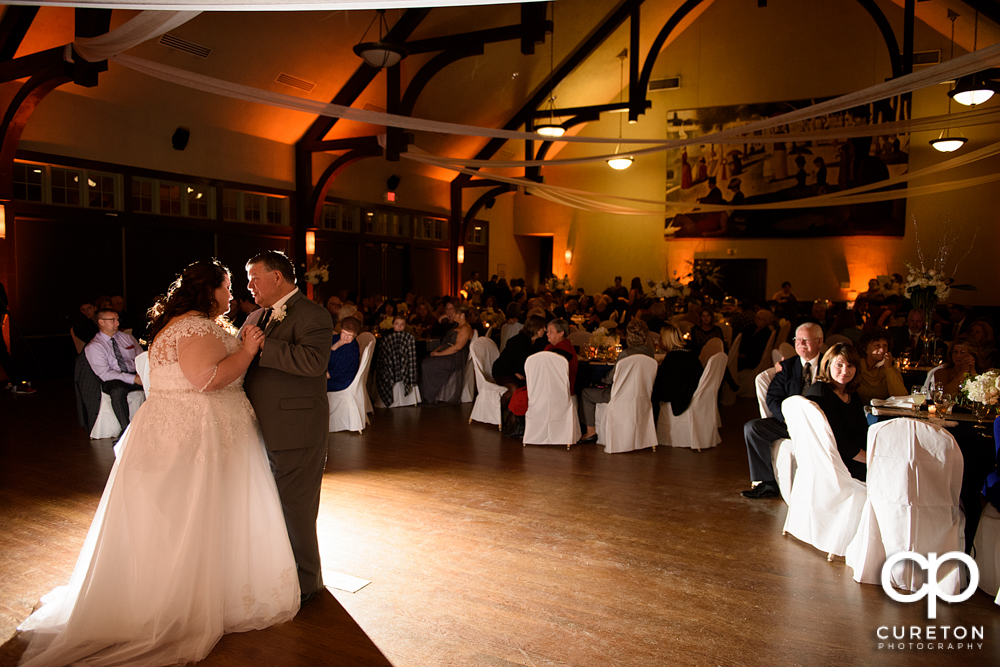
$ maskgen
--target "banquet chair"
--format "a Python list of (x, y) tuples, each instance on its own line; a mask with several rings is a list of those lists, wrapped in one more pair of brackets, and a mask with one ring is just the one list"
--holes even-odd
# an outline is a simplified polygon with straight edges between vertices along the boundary
[[(795, 472), (795, 467), (794, 451), (791, 439), (787, 438), (782, 438), (772, 441), (771, 452), (772, 469), (783, 500), (788, 505)], [(766, 396), (768, 388), (776, 373), (774, 367), (769, 367), (755, 378), (755, 389), (761, 418), (769, 418), (773, 416), (766, 403)]]
[(847, 337), (843, 335), (839, 334), (835, 334), (825, 338), (824, 343), (827, 349), (832, 346), (839, 343), (845, 345), (849, 345), (853, 346), (853, 341)]
[(866, 495), (865, 483), (854, 479), (841, 458), (831, 429), (823, 412), (816, 404), (801, 396), (792, 396), (783, 400), (782, 409), (794, 448), (796, 468), (782, 534), (788, 533), (828, 554), (827, 559), (844, 555), (859, 526)]
[(78, 355), (82, 352), (87, 343), (77, 337), (72, 327), (71, 327), (69, 331), (71, 339)]
[(942, 364), (935, 367), (928, 371), (927, 376), (923, 385), (925, 389), (930, 389), (933, 385), (935, 381), (934, 378), (935, 374), (946, 365)]
[(699, 359), (703, 367), (705, 367), (709, 359), (717, 354), (724, 353), (724, 345), (722, 340), (717, 338), (713, 338), (706, 343), (700, 352)]
[(136, 372), (140, 376), (145, 398), (149, 397), (150, 384), (149, 383), (150, 376), (149, 359), (149, 355), (148, 351), (144, 351), (136, 356), (135, 361)]
[(578, 349), (588, 346), (591, 334), (585, 330), (580, 330), (569, 334), (569, 341)]
[(779, 346), (785, 343), (788, 343), (788, 337), (791, 330), (791, 323), (786, 320), (781, 320), (777, 336), (775, 340), (775, 346)]
[(480, 338), (477, 331), (473, 330), (472, 336), (469, 342), (470, 348), (464, 371), (464, 378), (461, 396), (461, 403), (469, 403), (475, 401), (476, 383), (474, 367), (472, 359), (471, 344)]
[(979, 588), (991, 596), (995, 596), (997, 604), (1000, 604), (1000, 548), (1000, 512), (991, 504), (987, 504), (982, 513), (974, 540), (974, 553), (979, 572)]
[[(884, 565), (888, 557), (903, 551), (940, 554), (964, 550), (964, 523), (959, 504), (963, 473), (963, 457), (954, 437), (943, 427), (914, 419), (897, 418), (870, 426), (867, 439), (867, 495), (862, 512), (861, 523), (846, 552), (846, 563), (854, 572), (853, 579), (859, 583), (880, 584)], [(923, 569), (907, 561), (898, 564), (891, 570), (891, 582), (894, 587), (915, 592), (926, 583)], [(938, 585), (944, 594), (957, 594), (960, 588), (958, 562), (947, 560), (938, 573)]]
[(596, 404), (596, 420), (597, 444), (604, 445), (606, 454), (632, 451), (651, 447), (654, 451), (658, 443), (652, 408), (651, 395), (658, 367), (655, 359), (638, 353), (616, 362), (610, 402)]
[[(742, 340), (742, 333), (738, 333), (729, 348), (727, 367), (734, 381), (738, 376), (738, 361), (739, 351)], [(723, 406), (730, 406), (736, 403), (737, 392), (731, 389), (728, 384), (723, 384), (721, 391), (721, 397), (720, 401)]]
[(524, 325), (518, 321), (514, 323), (505, 323), (500, 330), (500, 340), (499, 351), (502, 352), (505, 347), (508, 340), (522, 330)]
[(613, 335), (617, 329), (618, 323), (614, 320), (611, 319), (600, 322), (600, 326)]
[(723, 339), (726, 345), (727, 346), (731, 345), (733, 338), (733, 329), (729, 324), (721, 321), (718, 325), (723, 333)]
[(365, 390), (373, 352), (375, 347), (374, 342), (369, 342), (361, 349), (361, 357), (358, 371), (352, 383), (345, 389), (333, 392), (327, 392), (329, 407), (329, 432), (336, 432), (348, 430), (362, 433), (364, 428), (369, 422), (366, 406), (367, 395)]
[(705, 449), (717, 446), (721, 441), (717, 416), (717, 394), (724, 375), (727, 358), (724, 353), (720, 352), (708, 360), (690, 405), (681, 415), (675, 416), (669, 403), (661, 402), (659, 416), (656, 427), (657, 441), (662, 445), (677, 447), (687, 447), (697, 450)]
[[(418, 405), (421, 400), (418, 384), (413, 384), (408, 395), (405, 382), (401, 380), (394, 382), (392, 386), (392, 396), (390, 405), (385, 404), (378, 389), (379, 374), (383, 369), (383, 361), (380, 357), (382, 349), (376, 345), (373, 350), (372, 365), (369, 371), (368, 394), (374, 406), (380, 408), (393, 408), (414, 406)], [(390, 367), (387, 372), (392, 373), (392, 377), (400, 377), (400, 366), (405, 362), (392, 358), (384, 359), (386, 366)], [(413, 342), (414, 348), (413, 353), (415, 357), (415, 342)], [(389, 354), (387, 347), (385, 354)]]
[(772, 350), (772, 366), (775, 365), (785, 359), (789, 359), (797, 355), (795, 351), (794, 346), (788, 343), (782, 343)]
[[(374, 357), (376, 338), (371, 332), (361, 332), (356, 338), (362, 354), (366, 346), (371, 346), (371, 356)], [(365, 409), (367, 413), (374, 413), (373, 405), (370, 399), (370, 394), (376, 391), (373, 385), (372, 387), (366, 378), (363, 386)]]
[(491, 371), (493, 364), (499, 356), (499, 352), (493, 341), (487, 338), (480, 338), (470, 343), (470, 358), (472, 359), (478, 395), (475, 400), (469, 420), (470, 425), (474, 420), (482, 423), (495, 424), (502, 430), (502, 423), (500, 403), (501, 396), (507, 391), (507, 387), (496, 384), (492, 377)]
[(737, 380), (740, 386), (737, 396), (749, 398), (755, 396), (755, 379), (762, 373), (773, 366), (771, 354), (777, 332), (773, 331), (772, 332), (756, 367), (752, 369), (745, 369), (737, 373)]
[(568, 362), (565, 357), (550, 351), (542, 351), (529, 356), (525, 363), (525, 370), (528, 398), (523, 444), (550, 445), (566, 445), (567, 449), (582, 437), (575, 398), (570, 391)]
[[(90, 433), (90, 439), (116, 438), (121, 434), (123, 429), (115, 415), (110, 395), (102, 391), (97, 418)], [(130, 420), (134, 418), (136, 413), (146, 398), (145, 392), (131, 391), (127, 395), (127, 401)]]

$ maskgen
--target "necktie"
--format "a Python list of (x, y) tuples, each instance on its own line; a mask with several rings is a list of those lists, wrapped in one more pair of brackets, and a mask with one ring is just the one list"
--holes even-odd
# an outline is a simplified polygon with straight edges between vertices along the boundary
[(265, 308), (262, 316), (257, 326), (262, 330), (266, 328), (273, 310), (272, 308)]
[(811, 386), (812, 380), (812, 370), (810, 362), (806, 362), (803, 369), (803, 392)]
[(130, 372), (126, 364), (120, 349), (118, 345), (116, 340), (112, 338), (111, 342), (114, 354), (120, 371), (124, 373)]

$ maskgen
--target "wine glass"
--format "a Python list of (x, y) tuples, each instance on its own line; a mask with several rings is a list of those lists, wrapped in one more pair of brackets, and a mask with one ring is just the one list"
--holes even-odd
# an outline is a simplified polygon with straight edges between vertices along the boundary
[(920, 406), (924, 403), (927, 398), (927, 389), (921, 385), (912, 386), (911, 392), (914, 408), (915, 409), (919, 410)]
[(935, 400), (936, 407), (938, 415), (944, 416), (950, 412), (954, 402), (953, 397), (950, 393), (941, 391), (937, 393), (937, 397)]

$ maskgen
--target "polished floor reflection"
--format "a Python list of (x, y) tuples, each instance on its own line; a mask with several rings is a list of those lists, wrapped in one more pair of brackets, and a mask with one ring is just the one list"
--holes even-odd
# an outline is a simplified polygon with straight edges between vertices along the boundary
[[(780, 500), (747, 500), (738, 495), (748, 482), (741, 424), (756, 413), (756, 405), (744, 400), (723, 411), (723, 445), (703, 452), (665, 449), (607, 456), (599, 446), (524, 447), (487, 426), (467, 423), (470, 406), (379, 410), (364, 434), (332, 433), (319, 526), (325, 569), (372, 581), (354, 594), (335, 590), (304, 608), (294, 622), (259, 632), (226, 636), (202, 665), (554, 665), (603, 666), (834, 664), (910, 665), (995, 664), (1000, 660), (1000, 609), (983, 592), (958, 605), (939, 604), (938, 625), (984, 626), (985, 642), (972, 650), (878, 650), (878, 626), (926, 625), (926, 605), (894, 603), (879, 587), (857, 585), (846, 566), (781, 533), (785, 507)], [(68, 579), (112, 462), (111, 441), (90, 441), (76, 424), (71, 385), (53, 382), (31, 397), (0, 396), (3, 427), (0, 437), (0, 605), (0, 667), (14, 664), (22, 648), (13, 630), (46, 591)]]

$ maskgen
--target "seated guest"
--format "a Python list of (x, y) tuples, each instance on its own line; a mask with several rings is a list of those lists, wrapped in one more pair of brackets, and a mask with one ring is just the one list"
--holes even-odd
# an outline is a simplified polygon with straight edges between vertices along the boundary
[(135, 358), (142, 350), (137, 340), (129, 334), (119, 331), (119, 314), (111, 308), (97, 310), (97, 322), (99, 331), (85, 348), (84, 353), (90, 366), (102, 383), (102, 391), (110, 396), (115, 416), (123, 429), (130, 423), (129, 409), (127, 399), (128, 392), (142, 391), (142, 380), (136, 372)]
[(757, 367), (762, 358), (768, 343), (774, 330), (771, 326), (774, 316), (770, 310), (762, 309), (757, 311), (752, 325), (742, 331), (742, 337), (739, 353), (738, 370), (753, 369)]
[(929, 372), (933, 374), (933, 382), (942, 384), (945, 392), (957, 397), (963, 382), (967, 376), (975, 376), (987, 369), (981, 357), (981, 351), (979, 346), (971, 336), (966, 334), (958, 337), (948, 351), (943, 367)]
[(384, 405), (391, 406), (393, 402), (393, 387), (398, 382), (404, 383), (404, 393), (408, 397), (413, 387), (418, 386), (416, 343), (412, 334), (406, 332), (406, 317), (402, 314), (398, 314), (394, 317), (392, 331), (384, 335), (378, 348), (378, 357), (376, 361), (376, 386)]
[(472, 329), (467, 320), (470, 309), (467, 305), (456, 308), (450, 301), (446, 306), (447, 317), (451, 317), (453, 324), (439, 347), (431, 352), (429, 357), (423, 359), (421, 367), (421, 376), (419, 385), (422, 399), (425, 403), (456, 403), (460, 402), (464, 381), (464, 372), (468, 354), (468, 344), (472, 336)]
[(341, 331), (333, 336), (330, 357), (328, 362), (327, 377), (327, 390), (331, 392), (346, 389), (354, 381), (360, 366), (360, 347), (356, 340), (357, 334), (361, 332), (363, 328), (362, 322), (354, 317), (347, 317), (341, 323)]
[(998, 352), (996, 347), (993, 329), (990, 323), (984, 320), (977, 320), (970, 325), (969, 330), (969, 335), (980, 347), (980, 354), (984, 369), (995, 368), (1000, 367), (1000, 360), (998, 360)]
[[(568, 370), (569, 388), (572, 393), (575, 384), (578, 366), (578, 357), (575, 349), (567, 337), (569, 330), (569, 325), (567, 321), (562, 319), (555, 319), (548, 323), (546, 330), (546, 335), (548, 342), (543, 351), (555, 352), (568, 360)], [(525, 416), (528, 406), (528, 400), (526, 387), (515, 390), (509, 404), (509, 409), (515, 416)]]
[(1000, 510), (1000, 417), (997, 417), (994, 422), (994, 437), (995, 459), (984, 483), (983, 494), (988, 502), (993, 505), (996, 509)]
[(944, 340), (951, 341), (955, 340), (960, 336), (967, 333), (972, 321), (970, 314), (970, 310), (964, 306), (959, 304), (949, 303), (947, 306), (949, 321), (942, 329), (942, 333)]
[(824, 299), (814, 301), (811, 307), (810, 314), (802, 319), (801, 322), (810, 322), (818, 324), (826, 331), (829, 327), (828, 317), (829, 303)]
[[(536, 352), (543, 351), (548, 342), (546, 338), (546, 323), (543, 317), (535, 315), (528, 317), (527, 322), (521, 330), (507, 340), (506, 345), (492, 366), (491, 372), (495, 383), (507, 387), (507, 392), (501, 396), (501, 409), (506, 410), (515, 390), (526, 385), (524, 366), (528, 357)], [(511, 303), (508, 308), (508, 316), (514, 308), (520, 310), (516, 303)]]
[(816, 323), (804, 323), (797, 328), (794, 340), (795, 357), (783, 361), (779, 370), (768, 387), (766, 398), (766, 404), (773, 417), (749, 420), (743, 428), (747, 447), (751, 480), (757, 483), (752, 489), (741, 492), (743, 496), (754, 499), (779, 496), (779, 491), (774, 475), (771, 458), (771, 443), (775, 440), (789, 437), (781, 410), (781, 402), (790, 396), (800, 395), (811, 386), (816, 375), (823, 339), (823, 330)]
[(669, 403), (674, 416), (682, 414), (689, 406), (700, 381), (703, 369), (697, 354), (685, 348), (681, 332), (676, 326), (666, 323), (660, 334), (660, 348), (666, 355), (657, 372), (652, 391), (652, 397), (654, 420), (658, 419), (660, 403)]
[(755, 323), (756, 313), (753, 309), (753, 303), (749, 300), (745, 300), (737, 302), (735, 298), (728, 296), (724, 303), (728, 304), (728, 313), (725, 305), (723, 314), (732, 330), (734, 336), (748, 328)]
[(907, 316), (905, 325), (890, 328), (889, 332), (892, 338), (892, 346), (893, 354), (898, 357), (906, 356), (913, 361), (919, 360), (923, 353), (923, 342), (921, 337), (925, 330), (926, 317), (923, 310), (915, 308), (910, 310)]
[(444, 338), (456, 327), (456, 306), (450, 299), (444, 303), (443, 314), (430, 330), (429, 335), (438, 338)]
[(118, 313), (120, 322), (119, 329), (130, 332), (133, 328), (133, 322), (131, 317), (125, 310), (125, 306), (124, 297), (120, 295), (115, 295), (111, 297), (111, 304), (113, 309)]
[(878, 319), (877, 326), (886, 329), (902, 326), (906, 323), (905, 319), (899, 312), (903, 304), (902, 296), (891, 294), (885, 300), (883, 306), (883, 310)]
[(900, 370), (895, 366), (893, 357), (889, 351), (888, 333), (885, 329), (873, 328), (866, 332), (860, 339), (857, 347), (859, 354), (865, 354), (864, 359), (859, 368), (859, 385), (856, 391), (866, 405), (873, 398), (885, 399), (891, 396), (901, 396), (908, 395)]
[[(718, 338), (724, 342), (724, 336), (721, 328), (715, 324), (714, 310), (710, 307), (706, 307), (701, 310), (699, 318), (699, 324), (691, 329), (691, 348), (697, 355), (707, 342), (713, 338)], [(728, 346), (724, 344), (724, 348), (728, 351)]]
[(855, 347), (859, 342), (862, 332), (858, 322), (857, 316), (854, 310), (844, 309), (837, 314), (828, 332), (828, 336), (839, 335), (846, 337)]
[[(586, 430), (579, 442), (584, 443), (592, 443), (597, 441), (596, 426), (596, 404), (610, 402), (615, 369), (613, 366), (603, 380), (604, 388), (590, 387), (584, 389), (581, 393), (581, 410), (583, 414)], [(643, 354), (652, 358), (655, 351), (649, 346), (648, 341), (649, 330), (645, 322), (637, 318), (633, 318), (626, 327), (626, 339), (627, 347), (619, 353), (616, 362), (634, 354)]]
[(852, 346), (837, 342), (823, 355), (815, 383), (806, 390), (804, 395), (819, 406), (831, 427), (841, 458), (853, 477), (861, 481), (866, 481), (866, 454), (868, 423), (864, 408), (866, 401), (856, 392), (861, 382), (860, 367), (862, 363), (858, 351)]
[(667, 323), (666, 303), (659, 301), (655, 301), (649, 308), (644, 319), (646, 321), (648, 329), (658, 336)]
[(326, 304), (326, 308), (335, 323), (339, 322), (340, 316), (340, 311), (343, 306), (343, 303), (339, 296), (333, 295), (328, 298)]
[(82, 302), (79, 307), (79, 314), (74, 320), (72, 326), (73, 334), (81, 341), (85, 344), (89, 343), (100, 330), (97, 321), (97, 310), (94, 304), (90, 302)]
[(339, 312), (339, 319), (335, 323), (335, 333), (339, 333), (341, 330), (343, 320), (349, 317), (355, 317), (359, 322), (363, 322), (363, 316), (358, 315), (356, 306), (350, 302), (346, 302), (341, 308)]
[(432, 327), (437, 324), (437, 320), (430, 311), (429, 305), (425, 302), (420, 302), (416, 307), (414, 311), (409, 317), (409, 324), (420, 329), (424, 329)]

